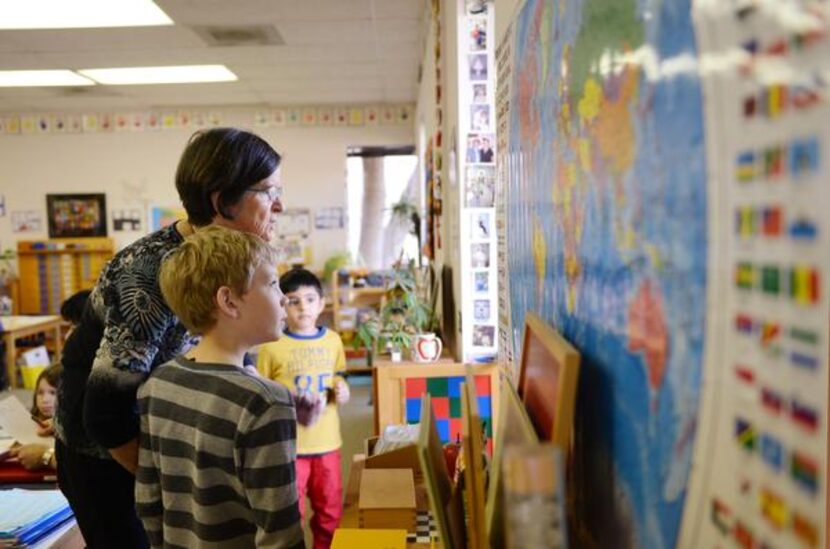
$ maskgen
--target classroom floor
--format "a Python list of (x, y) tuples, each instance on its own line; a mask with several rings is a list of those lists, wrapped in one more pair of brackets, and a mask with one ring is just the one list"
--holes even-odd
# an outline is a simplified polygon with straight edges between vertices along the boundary
[[(341, 432), (343, 440), (343, 445), (341, 449), (341, 467), (344, 490), (347, 482), (353, 454), (362, 453), (364, 440), (373, 435), (373, 407), (370, 402), (371, 388), (371, 377), (367, 376), (349, 378), (351, 397), (350, 402), (340, 408)], [(32, 404), (32, 390), (16, 389), (11, 391), (27, 408)], [(313, 546), (310, 531), (305, 527), (307, 546)], [(307, 501), (306, 506), (311, 516), (310, 507)], [(0, 394), (0, 399), (5, 395)]]

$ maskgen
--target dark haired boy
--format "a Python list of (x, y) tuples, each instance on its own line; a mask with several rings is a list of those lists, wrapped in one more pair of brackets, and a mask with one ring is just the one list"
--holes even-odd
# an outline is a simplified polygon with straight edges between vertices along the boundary
[(281, 276), (280, 286), (287, 299), (287, 329), (283, 337), (260, 348), (257, 367), (263, 376), (281, 383), (302, 398), (316, 400), (325, 405), (318, 421), (308, 426), (297, 425), (297, 442), (296, 476), (301, 516), (304, 515), (304, 501), (307, 493), (314, 513), (311, 523), (315, 549), (329, 547), (342, 513), (342, 482), (340, 470), (340, 447), (342, 443), (340, 432), (337, 405), (347, 403), (350, 389), (341, 375), (345, 370), (345, 355), (339, 334), (317, 326), (317, 320), (324, 307), (322, 287), (318, 278), (306, 269), (294, 269)]

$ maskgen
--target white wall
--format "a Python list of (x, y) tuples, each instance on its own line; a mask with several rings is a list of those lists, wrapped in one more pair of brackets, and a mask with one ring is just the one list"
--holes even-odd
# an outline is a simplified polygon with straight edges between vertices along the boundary
[(494, 0), (495, 12), (495, 35), (496, 39), (494, 43), (494, 47), (498, 47), (500, 43), (507, 26), (513, 19), (514, 12), (522, 2), (522, 0)]
[[(17, 240), (39, 239), (48, 237), (46, 222), (46, 193), (107, 193), (107, 210), (141, 208), (143, 228), (147, 227), (147, 204), (178, 205), (174, 184), (174, 174), (179, 157), (193, 129), (133, 133), (12, 135), (0, 136), (0, 196), (5, 198), (6, 215), (0, 218), (0, 249), (15, 248)], [(346, 150), (348, 146), (385, 145), (405, 145), (414, 143), (415, 137), (412, 126), (404, 124), (391, 126), (306, 128), (263, 128), (254, 130), (271, 144), (283, 157), (283, 178), (286, 190), (285, 202), (286, 208), (307, 207), (313, 210), (323, 207), (346, 207)], [(311, 239), (313, 266), (319, 268), (328, 256), (347, 247), (347, 230), (316, 231), (312, 228)], [(42, 213), (43, 224), (41, 232), (12, 233), (11, 213), (20, 210), (37, 210)], [(222, 112), (224, 125), (252, 128), (254, 110), (230, 109)], [(144, 234), (131, 232), (113, 232), (111, 214), (108, 214), (109, 234), (120, 248)]]

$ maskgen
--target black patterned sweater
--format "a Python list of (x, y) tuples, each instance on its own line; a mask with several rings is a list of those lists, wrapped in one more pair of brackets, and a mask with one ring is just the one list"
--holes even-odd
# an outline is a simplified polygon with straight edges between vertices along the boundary
[(183, 239), (173, 224), (142, 238), (116, 254), (101, 274), (89, 300), (82, 319), (65, 344), (62, 361), (64, 367), (56, 416), (56, 430), (59, 438), (76, 451), (105, 458), (109, 457), (106, 449), (121, 446), (137, 436), (139, 431), (139, 420), (136, 399), (137, 389), (155, 367), (168, 361), (190, 348), (197, 341), (188, 335), (185, 328), (163, 300), (158, 281), (158, 272), (164, 256), (182, 243)]

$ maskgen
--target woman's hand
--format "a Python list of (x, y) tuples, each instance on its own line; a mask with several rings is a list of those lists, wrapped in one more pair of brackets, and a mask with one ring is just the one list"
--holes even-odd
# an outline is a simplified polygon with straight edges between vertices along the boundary
[(15, 447), (10, 450), (10, 457), (16, 457), (22, 466), (28, 470), (37, 470), (45, 467), (43, 461), (44, 455), (51, 447), (41, 444), (28, 444)]

